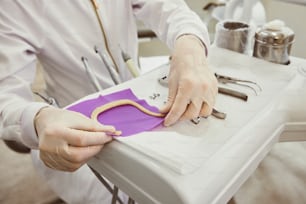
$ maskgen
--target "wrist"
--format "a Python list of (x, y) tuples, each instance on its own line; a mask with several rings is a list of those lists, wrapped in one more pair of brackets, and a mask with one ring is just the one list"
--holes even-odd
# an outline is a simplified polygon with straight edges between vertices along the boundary
[(37, 138), (39, 138), (39, 135), (41, 127), (40, 123), (45, 114), (48, 114), (45, 112), (49, 110), (46, 109), (52, 109), (52, 107), (48, 106), (44, 106), (46, 107), (42, 107), (36, 114), (34, 118), (34, 127), (36, 134)]
[(200, 45), (200, 49), (202, 49), (205, 53), (206, 57), (208, 52), (207, 50), (207, 46), (205, 44), (200, 38), (193, 34), (182, 34), (184, 35), (180, 35), (176, 40), (176, 42), (183, 41), (187, 41), (188, 45), (189, 43), (191, 47), (194, 48), (194, 46), (199, 47)]

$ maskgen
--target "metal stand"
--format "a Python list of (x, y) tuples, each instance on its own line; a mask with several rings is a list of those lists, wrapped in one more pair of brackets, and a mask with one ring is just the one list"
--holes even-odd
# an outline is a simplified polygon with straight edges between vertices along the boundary
[[(93, 172), (99, 180), (106, 188), (112, 195), (112, 199), (111, 204), (116, 204), (118, 202), (120, 204), (124, 204), (124, 203), (120, 198), (118, 195), (119, 189), (118, 187), (114, 185), (113, 189), (106, 180), (96, 171), (91, 167), (89, 165), (89, 167)], [(128, 203), (129, 204), (135, 204), (135, 201), (131, 198), (129, 196)]]

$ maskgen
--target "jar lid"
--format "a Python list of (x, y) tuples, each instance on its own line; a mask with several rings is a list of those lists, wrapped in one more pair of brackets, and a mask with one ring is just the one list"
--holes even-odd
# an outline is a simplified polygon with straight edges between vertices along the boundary
[(279, 20), (275, 20), (270, 22), (269, 22), (257, 30), (255, 35), (255, 39), (260, 42), (272, 45), (286, 45), (290, 43), (294, 40), (294, 34), (293, 30), (285, 26), (284, 22)]

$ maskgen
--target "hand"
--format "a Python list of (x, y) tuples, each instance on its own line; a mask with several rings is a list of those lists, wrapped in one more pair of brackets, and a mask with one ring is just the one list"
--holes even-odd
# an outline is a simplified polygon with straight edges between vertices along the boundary
[(98, 153), (102, 149), (104, 145), (112, 140), (111, 135), (119, 135), (122, 133), (111, 126), (104, 126), (93, 120), (86, 117), (82, 114), (66, 110), (63, 110), (51, 107), (47, 107), (40, 110), (40, 111), (36, 116), (34, 122), (38, 137), (39, 137), (39, 142), (40, 158), (45, 164), (47, 166), (53, 169), (65, 171), (75, 171), (88, 161), (93, 156)]
[(169, 77), (169, 87), (168, 100), (165, 106), (160, 111), (164, 113), (168, 113), (163, 124), (166, 126), (172, 125), (179, 120), (189, 119), (193, 119), (199, 116), (205, 117), (209, 116), (212, 112), (218, 90), (217, 81), (213, 73), (209, 68), (207, 60), (204, 46), (198, 38), (192, 35), (183, 35), (176, 40), (176, 42), (171, 61)]

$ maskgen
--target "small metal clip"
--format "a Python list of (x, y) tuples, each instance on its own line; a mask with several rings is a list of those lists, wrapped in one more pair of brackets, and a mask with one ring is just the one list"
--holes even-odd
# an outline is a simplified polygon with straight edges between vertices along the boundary
[(163, 86), (168, 87), (168, 78), (166, 75), (158, 79), (158, 82)]
[(45, 101), (47, 103), (50, 105), (57, 107), (59, 107), (59, 106), (55, 98), (46, 96), (43, 95), (38, 92), (32, 92), (35, 94)]
[(158, 93), (152, 93), (154, 94), (148, 97), (153, 100), (154, 100), (161, 95)]
[[(213, 107), (212, 114), (210, 114), (216, 118), (223, 120), (226, 118), (226, 113), (219, 111), (214, 108)], [(190, 121), (196, 125), (200, 123), (201, 119), (201, 117), (199, 116), (195, 118), (190, 120)]]
[(201, 117), (199, 116), (195, 118), (190, 120), (190, 121), (196, 125), (200, 123), (201, 119)]

